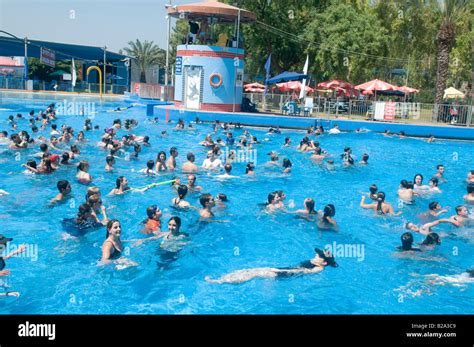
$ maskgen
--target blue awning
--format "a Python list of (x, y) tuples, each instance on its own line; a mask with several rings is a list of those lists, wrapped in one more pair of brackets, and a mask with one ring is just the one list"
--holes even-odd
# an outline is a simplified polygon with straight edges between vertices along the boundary
[[(56, 60), (69, 60), (73, 58), (81, 60), (98, 61), (103, 61), (104, 57), (104, 50), (100, 47), (68, 44), (44, 41), (32, 40), (28, 39), (28, 57), (40, 58), (40, 46), (55, 51)], [(0, 56), (24, 56), (24, 40), (1, 36), (0, 37)], [(118, 61), (127, 58), (127, 56), (108, 51), (107, 50), (106, 55), (107, 61)]]
[(273, 84), (285, 82), (296, 81), (300, 81), (304, 79), (308, 79), (310, 75), (300, 73), (292, 72), (288, 72), (286, 71), (272, 78), (267, 80), (267, 84)]

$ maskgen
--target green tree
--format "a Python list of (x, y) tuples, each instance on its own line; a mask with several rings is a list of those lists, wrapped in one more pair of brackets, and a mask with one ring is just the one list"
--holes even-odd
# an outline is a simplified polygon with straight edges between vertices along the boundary
[(146, 69), (152, 65), (159, 64), (157, 65), (164, 66), (165, 64), (166, 54), (164, 50), (160, 48), (151, 41), (151, 42), (145, 40), (143, 43), (139, 40), (137, 38), (136, 41), (129, 41), (128, 43), (129, 47), (125, 47), (124, 50), (126, 54), (136, 59), (138, 63), (140, 70), (140, 82), (146, 83)]
[(472, 12), (472, 2), (469, 0), (441, 0), (437, 3), (441, 18), (441, 22), (437, 34), (437, 73), (436, 90), (435, 103), (441, 103), (442, 101), (444, 92), (447, 83), (450, 65), (450, 55), (456, 42), (456, 36), (459, 32), (457, 22), (464, 19), (463, 17), (467, 17), (468, 9)]

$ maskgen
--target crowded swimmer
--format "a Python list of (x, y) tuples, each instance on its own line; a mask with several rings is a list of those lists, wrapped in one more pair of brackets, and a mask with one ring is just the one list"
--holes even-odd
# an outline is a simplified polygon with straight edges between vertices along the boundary
[(332, 267), (339, 267), (330, 251), (324, 251), (320, 249), (316, 248), (314, 257), (293, 267), (279, 268), (254, 268), (234, 271), (217, 279), (213, 279), (208, 276), (204, 279), (208, 282), (220, 284), (228, 283), (229, 284), (240, 284), (257, 278), (268, 279), (280, 279), (303, 275), (319, 273), (329, 266)]

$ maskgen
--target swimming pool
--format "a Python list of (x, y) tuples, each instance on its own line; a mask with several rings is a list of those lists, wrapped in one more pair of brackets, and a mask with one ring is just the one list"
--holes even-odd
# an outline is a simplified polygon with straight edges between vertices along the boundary
[[(282, 135), (267, 135), (265, 130), (249, 129), (259, 140), (270, 139), (254, 147), (257, 151), (256, 177), (244, 177), (245, 163), (234, 163), (233, 173), (241, 178), (224, 181), (206, 173), (199, 173), (196, 183), (212, 194), (225, 193), (229, 199), (228, 208), (216, 215), (229, 223), (200, 223), (196, 212), (177, 212), (169, 205), (175, 195), (167, 184), (144, 192), (115, 197), (104, 196), (115, 186), (116, 176), (125, 175), (132, 188), (173, 178), (175, 174), (165, 174), (157, 178), (148, 178), (137, 172), (162, 149), (168, 153), (170, 146), (179, 147), (178, 167), (183, 163), (187, 152), (194, 152), (198, 166), (205, 158), (207, 150), (197, 143), (213, 130), (209, 124), (197, 125), (195, 131), (175, 132), (161, 120), (157, 125), (147, 122), (144, 107), (135, 107), (122, 113), (109, 113), (105, 111), (130, 105), (119, 101), (100, 102), (91, 98), (97, 108), (92, 123), (101, 129), (86, 133), (87, 142), (81, 146), (81, 158), (89, 161), (95, 185), (101, 189), (105, 206), (115, 206), (108, 214), (122, 222), (122, 239), (140, 238), (141, 223), (146, 217), (145, 209), (155, 203), (164, 211), (163, 224), (172, 214), (183, 218), (182, 231), (189, 233), (191, 241), (178, 255), (177, 259), (164, 265), (157, 241), (126, 249), (126, 257), (138, 263), (139, 267), (117, 270), (112, 266), (97, 266), (105, 233), (104, 228), (73, 239), (62, 229), (61, 219), (74, 217), (84, 198), (87, 187), (75, 182), (75, 167), (63, 168), (52, 175), (23, 175), (21, 166), (30, 154), (38, 152), (37, 146), (17, 154), (6, 150), (7, 146), (0, 146), (0, 187), (12, 195), (0, 197), (0, 232), (15, 239), (13, 244), (24, 243), (38, 247), (37, 259), (25, 257), (11, 259), (6, 262), (13, 273), (5, 281), (22, 295), (18, 298), (3, 298), (0, 302), (0, 313), (5, 314), (278, 314), (474, 314), (474, 292), (472, 283), (437, 285), (428, 283), (420, 274), (456, 275), (473, 266), (474, 230), (441, 225), (435, 230), (449, 233), (437, 249), (423, 253), (423, 260), (394, 257), (395, 246), (399, 246), (404, 220), (418, 221), (417, 215), (427, 210), (429, 201), (437, 200), (444, 206), (450, 206), (449, 216), (454, 214), (454, 207), (463, 203), (466, 173), (473, 168), (474, 146), (473, 142), (439, 141), (429, 144), (419, 139), (388, 138), (376, 133), (325, 135), (318, 138), (322, 148), (335, 155), (337, 170), (329, 171), (310, 162), (308, 153), (300, 153), (294, 148), (305, 133), (285, 130)], [(374, 182), (387, 194), (387, 200), (397, 207), (397, 189), (401, 179), (412, 180), (416, 173), (423, 173), (427, 182), (440, 162), (444, 164), (449, 182), (441, 186), (443, 193), (433, 198), (417, 199), (415, 206), (402, 206), (403, 216), (396, 218), (375, 217), (373, 212), (359, 208), (360, 195)], [(314, 247), (322, 247), (335, 245), (356, 245), (361, 252), (352, 256), (335, 256), (340, 267), (327, 269), (321, 273), (278, 280), (258, 279), (238, 285), (206, 283), (205, 276), (219, 277), (234, 270), (255, 267), (283, 267), (295, 265), (314, 256)], [(110, 126), (114, 118), (136, 118), (140, 124), (132, 133), (150, 136), (151, 149), (144, 147), (138, 160), (117, 160), (115, 173), (104, 173), (105, 153), (96, 146), (104, 128)], [(268, 192), (284, 190), (287, 196), (286, 204), (301, 209), (305, 198), (314, 197), (317, 210), (329, 203), (335, 204), (339, 232), (320, 232), (313, 223), (295, 218), (294, 214), (267, 214), (257, 205), (266, 201)], [(35, 95), (30, 99), (9, 96), (0, 98), (0, 130), (11, 130), (7, 123), (8, 115), (20, 112), (25, 116), (32, 108), (38, 111), (57, 99)], [(56, 183), (61, 179), (72, 181), (73, 200), (50, 209), (46, 203), (57, 194)], [(370, 154), (369, 166), (342, 169), (338, 157), (346, 146), (351, 146), (355, 157)], [(272, 149), (293, 162), (293, 172), (288, 176), (264, 166)], [(78, 131), (85, 119), (80, 116), (61, 116), (56, 123), (72, 125)], [(282, 148), (285, 136), (292, 137), (294, 147)], [(199, 206), (198, 195), (192, 195), (187, 199), (195, 206)], [(20, 129), (29, 129), (25, 119), (18, 122)], [(158, 136), (164, 129), (169, 132), (168, 139)], [(68, 101), (82, 101), (90, 99), (68, 97)], [(420, 235), (414, 235), (417, 243), (425, 239)], [(244, 130), (233, 130), (235, 138)], [(226, 136), (221, 132), (213, 138)], [(49, 136), (50, 129), (41, 133)]]

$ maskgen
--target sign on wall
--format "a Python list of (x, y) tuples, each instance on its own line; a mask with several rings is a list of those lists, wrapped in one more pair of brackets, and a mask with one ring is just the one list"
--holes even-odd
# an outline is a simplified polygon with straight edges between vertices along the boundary
[(41, 46), (40, 55), (40, 61), (44, 64), (54, 68), (55, 66), (55, 52), (46, 48), (42, 47)]
[(175, 70), (176, 75), (182, 75), (183, 58), (184, 57), (178, 56), (176, 58), (176, 72)]

